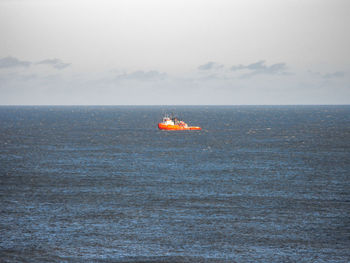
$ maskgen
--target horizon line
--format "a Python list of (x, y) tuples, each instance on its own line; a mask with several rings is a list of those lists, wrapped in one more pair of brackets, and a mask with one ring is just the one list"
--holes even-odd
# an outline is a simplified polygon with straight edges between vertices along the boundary
[(350, 102), (349, 104), (0, 104), (0, 107), (10, 107), (12, 106), (17, 107), (21, 106), (25, 107), (26, 106), (31, 107), (36, 106), (40, 107), (41, 106), (48, 107), (46, 106), (71, 107), (77, 107), (81, 106), (86, 107), (92, 106), (93, 107), (99, 106), (98, 107), (106, 106), (104, 107), (114, 107), (116, 106), (121, 107), (126, 106), (124, 107), (133, 106), (148, 106), (152, 107), (157, 106), (195, 106), (193, 107), (199, 106), (197, 107), (204, 106), (239, 106), (350, 106)]

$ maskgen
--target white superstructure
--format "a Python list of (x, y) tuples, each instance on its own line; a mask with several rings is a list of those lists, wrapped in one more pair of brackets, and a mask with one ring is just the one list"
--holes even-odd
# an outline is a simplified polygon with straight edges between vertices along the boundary
[(164, 117), (163, 120), (163, 124), (170, 125), (174, 125), (174, 121), (168, 117)]

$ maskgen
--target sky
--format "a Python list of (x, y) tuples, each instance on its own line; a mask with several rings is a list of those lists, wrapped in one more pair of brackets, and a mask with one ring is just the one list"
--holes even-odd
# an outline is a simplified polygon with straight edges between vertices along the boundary
[(350, 1), (344, 0), (129, 0), (0, 0), (0, 105), (262, 105), (319, 104), (350, 104)]

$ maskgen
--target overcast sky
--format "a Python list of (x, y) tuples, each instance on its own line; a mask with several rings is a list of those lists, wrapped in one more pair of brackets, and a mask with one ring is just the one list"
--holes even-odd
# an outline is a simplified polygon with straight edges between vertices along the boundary
[(140, 0), (0, 0), (0, 105), (90, 105), (102, 105), (207, 104), (350, 104), (350, 0)]

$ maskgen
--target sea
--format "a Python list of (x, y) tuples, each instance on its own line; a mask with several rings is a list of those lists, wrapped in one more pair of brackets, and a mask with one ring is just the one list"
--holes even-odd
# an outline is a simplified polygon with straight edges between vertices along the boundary
[[(350, 106), (298, 106), (0, 106), (0, 262), (244, 262), (350, 262)], [(176, 116), (191, 125), (203, 127), (201, 131), (159, 131), (157, 125), (165, 114)]]

